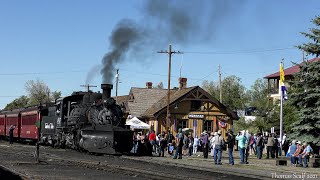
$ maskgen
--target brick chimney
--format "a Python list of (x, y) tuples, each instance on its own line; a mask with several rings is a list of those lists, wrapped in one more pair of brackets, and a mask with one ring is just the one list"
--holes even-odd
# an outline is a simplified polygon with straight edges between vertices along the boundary
[(152, 89), (152, 82), (146, 82), (146, 88), (151, 89)]
[(179, 78), (179, 89), (183, 89), (187, 87), (187, 78)]

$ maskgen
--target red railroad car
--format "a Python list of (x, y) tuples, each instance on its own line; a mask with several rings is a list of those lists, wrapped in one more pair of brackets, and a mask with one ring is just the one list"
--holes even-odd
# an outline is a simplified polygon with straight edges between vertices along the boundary
[(20, 137), (20, 133), (21, 123), (20, 118), (21, 118), (20, 114), (20, 110), (17, 110), (13, 111), (8, 111), (6, 114), (6, 136), (9, 137), (9, 130), (11, 125), (15, 126), (15, 128), (13, 132), (13, 136), (15, 139), (19, 139)]
[(0, 113), (0, 138), (1, 138), (5, 137), (6, 133), (6, 125), (5, 127), (6, 121), (6, 115), (5, 111), (1, 112)]
[(26, 140), (24, 139), (33, 140), (35, 141), (38, 140), (38, 127), (36, 126), (36, 122), (41, 119), (41, 116), (38, 107), (31, 107), (33, 108), (28, 108), (24, 110), (21, 111), (21, 127), (20, 138)]

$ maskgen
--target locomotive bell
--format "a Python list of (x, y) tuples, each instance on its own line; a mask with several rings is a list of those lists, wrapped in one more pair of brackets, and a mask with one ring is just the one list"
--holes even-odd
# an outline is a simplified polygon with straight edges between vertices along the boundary
[(113, 89), (113, 85), (111, 84), (101, 84), (102, 94), (102, 99), (105, 100), (111, 97), (111, 90)]

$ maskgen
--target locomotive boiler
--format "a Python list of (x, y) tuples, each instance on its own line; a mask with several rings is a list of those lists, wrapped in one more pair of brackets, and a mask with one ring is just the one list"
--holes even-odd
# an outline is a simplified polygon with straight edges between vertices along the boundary
[(43, 142), (46, 142), (52, 145), (60, 147), (67, 147), (83, 151), (87, 151), (93, 153), (114, 154), (118, 154), (130, 152), (132, 145), (132, 132), (125, 125), (125, 120), (123, 117), (123, 107), (119, 106), (111, 96), (111, 91), (113, 87), (111, 84), (101, 84), (102, 93), (98, 92), (75, 92), (71, 95), (57, 100), (54, 108), (49, 109), (48, 116), (43, 116), (41, 133)]

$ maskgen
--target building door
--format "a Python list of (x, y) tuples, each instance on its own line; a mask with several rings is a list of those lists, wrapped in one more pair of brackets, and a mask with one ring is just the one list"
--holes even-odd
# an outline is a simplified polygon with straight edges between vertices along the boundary
[(212, 129), (213, 121), (211, 120), (203, 120), (203, 132), (205, 130), (209, 132), (213, 132), (212, 131), (213, 127)]

